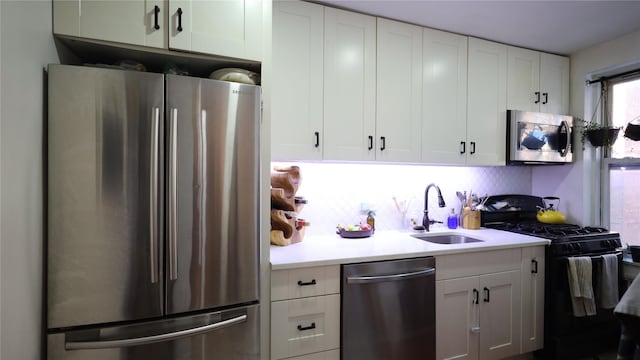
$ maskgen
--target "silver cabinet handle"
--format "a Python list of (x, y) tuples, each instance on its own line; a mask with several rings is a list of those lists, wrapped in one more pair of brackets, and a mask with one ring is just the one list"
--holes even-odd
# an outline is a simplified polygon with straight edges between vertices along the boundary
[(435, 268), (429, 268), (418, 271), (407, 273), (396, 274), (375, 276), (361, 276), (347, 277), (347, 283), (351, 284), (364, 283), (371, 283), (403, 280), (433, 274), (435, 273)]
[(78, 342), (72, 341), (65, 343), (65, 350), (77, 350), (98, 349), (115, 348), (142, 345), (179, 339), (204, 333), (243, 322), (247, 321), (247, 315), (244, 314), (237, 317), (212, 324), (194, 328), (173, 332), (156, 335), (118, 340), (90, 341), (82, 341)]
[(480, 327), (478, 326), (473, 326), (475, 327), (471, 327), (470, 331), (475, 334), (480, 333)]
[(158, 161), (159, 123), (160, 109), (156, 106), (153, 110), (151, 129), (150, 178), (149, 220), (150, 224), (149, 232), (150, 244), (150, 259), (151, 283), (157, 283), (158, 279), (158, 267), (157, 263), (158, 253), (158, 182)]
[(169, 226), (168, 232), (169, 238), (169, 270), (170, 280), (176, 280), (178, 276), (177, 271), (177, 121), (178, 111), (175, 107), (171, 113), (169, 135), (169, 173), (168, 178), (169, 192), (168, 196)]

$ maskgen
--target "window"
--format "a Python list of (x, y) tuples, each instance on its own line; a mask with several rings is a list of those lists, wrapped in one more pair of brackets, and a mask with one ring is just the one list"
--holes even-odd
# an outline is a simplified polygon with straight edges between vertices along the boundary
[(611, 149), (611, 158), (605, 161), (605, 182), (608, 186), (608, 210), (608, 225), (611, 230), (620, 232), (623, 243), (640, 245), (640, 186), (640, 141), (633, 141), (623, 136), (627, 124), (640, 116), (640, 79), (637, 75), (633, 78), (611, 80), (605, 85), (611, 90), (609, 94), (610, 114), (610, 120), (614, 126), (622, 128), (618, 138)]

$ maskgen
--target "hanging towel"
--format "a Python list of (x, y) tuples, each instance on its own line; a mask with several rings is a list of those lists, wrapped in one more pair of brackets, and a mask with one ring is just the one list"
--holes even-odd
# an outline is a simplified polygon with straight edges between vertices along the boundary
[(617, 305), (614, 310), (615, 313), (628, 314), (626, 315), (636, 316), (640, 317), (640, 276), (636, 276), (625, 292)]
[(592, 265), (590, 257), (570, 257), (568, 260), (568, 278), (570, 294), (574, 316), (579, 317), (595, 315), (596, 311), (592, 283)]
[(598, 287), (597, 291), (598, 295), (598, 305), (602, 308), (607, 309), (614, 308), (618, 302), (618, 258), (616, 254), (606, 254), (602, 256), (602, 262), (598, 276)]

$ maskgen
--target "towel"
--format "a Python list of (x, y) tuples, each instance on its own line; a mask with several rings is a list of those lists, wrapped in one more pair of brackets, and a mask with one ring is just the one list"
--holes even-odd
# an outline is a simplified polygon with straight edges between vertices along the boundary
[(618, 258), (616, 254), (606, 254), (602, 256), (602, 261), (600, 269), (598, 273), (598, 287), (597, 291), (598, 295), (598, 304), (601, 308), (608, 309), (614, 308), (618, 302), (618, 296), (619, 292), (618, 287)]
[(596, 310), (593, 292), (592, 281), (592, 266), (590, 257), (570, 257), (568, 260), (568, 278), (570, 294), (574, 316), (579, 317), (590, 316), (596, 314)]
[(617, 305), (614, 310), (615, 313), (628, 314), (626, 315), (639, 316), (640, 318), (640, 276), (637, 276), (629, 286), (625, 292)]

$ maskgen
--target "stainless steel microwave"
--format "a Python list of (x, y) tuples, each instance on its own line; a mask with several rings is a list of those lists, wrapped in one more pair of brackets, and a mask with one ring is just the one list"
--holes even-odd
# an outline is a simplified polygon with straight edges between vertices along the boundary
[(507, 110), (507, 164), (556, 164), (569, 163), (573, 162), (572, 145), (572, 117), (554, 114)]

